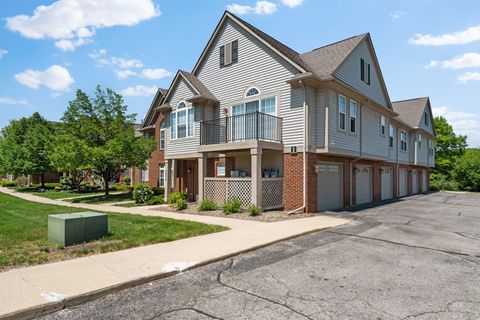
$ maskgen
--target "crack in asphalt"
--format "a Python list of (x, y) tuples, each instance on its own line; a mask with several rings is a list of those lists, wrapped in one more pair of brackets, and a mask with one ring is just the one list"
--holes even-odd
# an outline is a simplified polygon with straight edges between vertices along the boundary
[(160, 317), (177, 312), (184, 311), (193, 311), (197, 313), (208, 317), (212, 319), (221, 320), (225, 320), (222, 318), (220, 318), (213, 315), (207, 313), (201, 310), (191, 307), (183, 307), (185, 308), (180, 308), (174, 309), (161, 313), (149, 318), (146, 319), (148, 320), (152, 320), (157, 318)]
[(427, 250), (447, 254), (474, 264), (479, 265), (480, 263), (476, 261), (471, 261), (462, 257), (467, 257), (478, 258), (478, 256), (472, 255), (466, 253), (454, 251), (432, 248), (423, 246), (411, 245), (399, 242), (383, 239), (373, 237), (363, 236), (356, 234), (346, 233), (334, 231), (325, 231), (328, 233), (332, 233), (337, 234), (364, 239), (378, 241), (390, 244), (402, 246), (411, 248)]
[(405, 222), (405, 225), (411, 225), (409, 224), (413, 222), (417, 220), (415, 219), (411, 219), (413, 220), (409, 220), (406, 224)]
[(455, 303), (473, 303), (478, 304), (479, 302), (478, 301), (458, 300), (453, 300), (455, 301), (448, 302), (444, 308), (440, 310), (426, 311), (418, 313), (401, 318), (401, 320), (403, 320), (415, 318), (425, 315), (431, 314), (452, 313), (457, 313), (472, 316), (476, 316), (480, 313), (477, 312), (473, 313), (466, 311), (466, 312), (455, 310), (451, 310), (451, 306)]
[(230, 259), (230, 262), (228, 266), (224, 269), (219, 272), (216, 279), (219, 284), (223, 286), (242, 293), (261, 299), (269, 302), (273, 304), (281, 306), (289, 310), (294, 313), (303, 317), (310, 320), (314, 319), (309, 316), (305, 314), (304, 314), (288, 305), (260, 295), (241, 289), (228, 284), (223, 282), (221, 278), (222, 274), (233, 267), (234, 261), (233, 259)]

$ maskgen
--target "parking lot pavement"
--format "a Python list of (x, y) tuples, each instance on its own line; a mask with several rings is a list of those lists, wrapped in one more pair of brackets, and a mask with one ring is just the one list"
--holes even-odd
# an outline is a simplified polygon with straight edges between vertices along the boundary
[(345, 225), (279, 243), (165, 279), (115, 293), (79, 306), (48, 315), (42, 319), (340, 319), (480, 319), (480, 194), (442, 193), (419, 195), (376, 207), (331, 214), (354, 219)]

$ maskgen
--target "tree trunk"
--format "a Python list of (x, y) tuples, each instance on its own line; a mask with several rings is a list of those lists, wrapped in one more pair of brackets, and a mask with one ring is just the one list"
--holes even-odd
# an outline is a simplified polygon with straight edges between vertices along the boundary
[(105, 197), (108, 197), (109, 195), (109, 185), (110, 175), (111, 174), (107, 173), (103, 176), (104, 181)]
[(44, 188), (45, 186), (45, 174), (43, 173), (42, 172), (40, 176), (41, 182), (41, 187)]

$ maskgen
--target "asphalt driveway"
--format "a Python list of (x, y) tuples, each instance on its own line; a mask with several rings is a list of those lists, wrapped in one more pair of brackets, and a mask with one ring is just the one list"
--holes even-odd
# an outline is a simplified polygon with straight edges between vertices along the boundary
[(350, 223), (340, 227), (300, 237), (174, 276), (113, 294), (85, 304), (49, 315), (43, 319), (423, 319), (480, 319), (480, 195), (452, 193), (437, 193), (411, 197), (380, 206), (335, 214), (352, 219)]

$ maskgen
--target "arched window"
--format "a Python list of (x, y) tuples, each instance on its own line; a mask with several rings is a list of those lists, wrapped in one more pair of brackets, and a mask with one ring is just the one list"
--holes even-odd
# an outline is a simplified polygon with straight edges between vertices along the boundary
[(259, 90), (256, 87), (253, 87), (249, 88), (246, 92), (245, 97), (252, 97), (260, 94)]
[(172, 112), (170, 117), (171, 121), (171, 138), (174, 139), (180, 138), (193, 137), (194, 133), (194, 109), (185, 102), (183, 100), (177, 104), (176, 110)]

